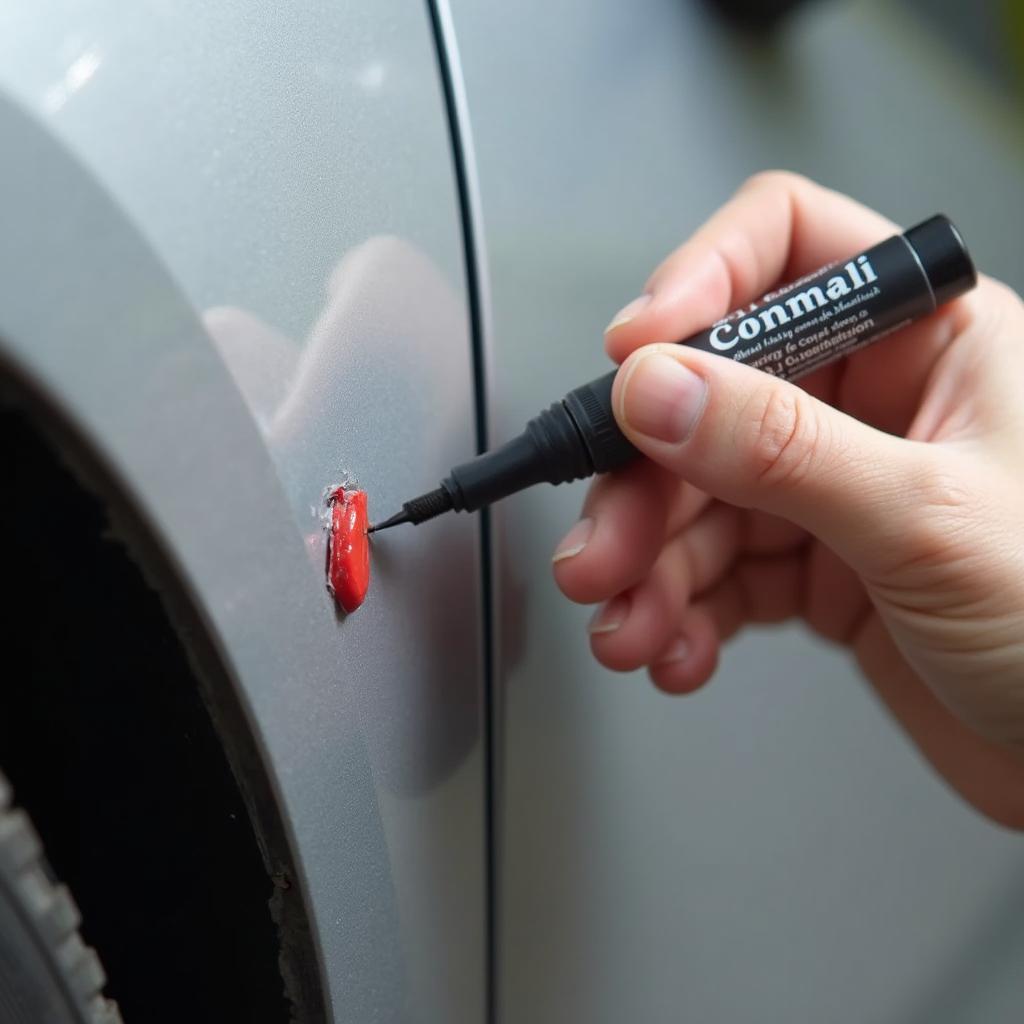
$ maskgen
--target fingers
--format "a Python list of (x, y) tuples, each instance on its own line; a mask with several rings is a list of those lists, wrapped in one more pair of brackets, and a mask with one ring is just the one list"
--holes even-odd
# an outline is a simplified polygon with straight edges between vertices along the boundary
[(668, 694), (677, 695), (692, 693), (704, 685), (711, 677), (717, 667), (721, 641), (714, 622), (706, 609), (700, 605), (688, 610), (679, 624), (679, 634), (657, 657), (649, 666), (648, 675), (657, 688)]
[(648, 460), (639, 460), (626, 469), (600, 478), (591, 486), (578, 521), (558, 544), (553, 557), (554, 578), (567, 597), (581, 603), (596, 603), (633, 586), (646, 576), (659, 555), (667, 536), (672, 536), (696, 518), (710, 499), (694, 488), (680, 484), (678, 480)]
[(856, 202), (797, 175), (777, 171), (758, 174), (743, 185), (734, 197), (653, 272), (642, 295), (613, 318), (606, 333), (606, 349), (618, 363), (643, 344), (678, 341), (718, 320), (728, 312), (756, 298), (783, 279), (791, 279), (838, 258), (857, 252), (897, 231), (890, 221)]
[(801, 557), (792, 554), (765, 558), (752, 558), (741, 561), (722, 582), (686, 612), (680, 626), (680, 637), (669, 644), (665, 653), (655, 658), (649, 668), (650, 678), (659, 689), (671, 694), (691, 693), (708, 681), (716, 668), (721, 645), (748, 623), (780, 622), (799, 614), (802, 605), (803, 567)]
[(880, 560), (888, 562), (907, 531), (907, 518), (914, 514), (901, 499), (908, 481), (928, 467), (928, 447), (889, 436), (849, 417), (791, 384), (732, 361), (677, 345), (653, 345), (634, 352), (620, 370), (612, 393), (616, 419), (631, 441), (654, 462), (721, 500), (786, 518), (819, 537), (859, 571), (870, 574)]
[[(804, 568), (800, 554), (742, 558), (719, 583), (682, 612), (667, 636), (659, 636), (659, 646), (648, 649), (646, 659), (639, 663), (649, 665), (649, 676), (657, 687), (667, 693), (680, 694), (693, 692), (709, 680), (717, 665), (721, 645), (748, 623), (780, 622), (800, 614), (803, 600)], [(595, 648), (595, 653), (603, 662), (611, 651)], [(637, 644), (634, 654), (641, 653)]]
[[(777, 582), (764, 575), (780, 558), (788, 566), (799, 566), (804, 542), (789, 529), (775, 528), (766, 523), (744, 526), (745, 512), (717, 503), (665, 545), (653, 567), (641, 582), (625, 592), (614, 595), (596, 611), (590, 626), (592, 650), (604, 666), (623, 672), (665, 661), (665, 652), (678, 638), (689, 636), (690, 615), (695, 606), (710, 614), (724, 640), (740, 623), (730, 626), (724, 615), (730, 593), (743, 595), (741, 614), (764, 622), (772, 613), (764, 607), (777, 597), (772, 588)], [(742, 550), (762, 550), (774, 552), (769, 556), (742, 557)], [(794, 613), (795, 607), (783, 601), (785, 618)], [(681, 671), (678, 665), (672, 670), (673, 678)], [(671, 660), (682, 661), (677, 652)]]
[[(646, 474), (619, 477), (594, 490), (583, 509), (591, 538), (578, 553), (564, 556), (554, 567), (559, 583), (571, 596), (609, 599), (594, 612), (589, 628), (592, 649), (597, 659), (608, 668), (624, 672), (648, 665), (652, 680), (668, 693), (690, 692), (708, 680), (717, 662), (719, 646), (747, 621), (773, 621), (796, 614), (800, 608), (798, 579), (806, 545), (806, 533), (774, 517), (716, 502), (697, 515), (698, 504), (685, 490), (679, 504), (684, 523), (653, 556), (647, 539), (644, 571), (634, 580), (635, 566), (629, 566), (630, 584), (619, 589), (611, 578), (601, 576), (602, 551), (597, 538), (613, 538), (617, 519), (635, 498), (642, 505), (646, 487), (653, 487), (654, 498), (663, 500), (662, 482)], [(578, 543), (573, 536), (576, 526), (562, 543), (572, 549)], [(594, 567), (580, 561), (585, 555), (596, 558)]]
[(805, 606), (806, 562), (802, 553), (788, 553), (774, 556), (752, 556), (738, 562), (731, 573), (697, 603), (712, 622), (720, 642), (726, 641), (748, 623), (763, 624), (783, 622), (802, 613)]
[(678, 628), (692, 594), (702, 592), (720, 578), (736, 556), (738, 510), (722, 505), (716, 505), (662, 549), (655, 563), (641, 583), (622, 594), (616, 595), (595, 612), (590, 628), (592, 650), (602, 664), (619, 671), (629, 671), (647, 664), (663, 649)]
[(872, 608), (866, 589), (856, 573), (831, 550), (824, 545), (814, 542), (807, 548), (804, 599), (802, 613), (811, 629), (819, 635), (839, 644), (850, 644)]
[(1019, 296), (997, 281), (981, 275), (977, 289), (948, 306), (945, 314), (954, 338), (945, 350), (910, 429), (909, 436), (922, 439), (969, 439), (984, 436), (992, 453), (1002, 450), (1013, 466), (1019, 466), (1019, 439), (1024, 413), (1019, 398), (1019, 382), (1024, 371), (1024, 348), (1020, 345), (1024, 332), (1024, 304)]
[[(896, 436), (906, 435), (917, 413), (930, 377), (937, 361), (956, 336), (958, 313), (955, 303), (928, 317), (902, 329), (879, 345), (870, 345), (828, 368), (838, 371), (837, 388), (830, 394), (818, 395), (857, 419)], [(807, 390), (806, 381), (802, 380), (800, 385)]]

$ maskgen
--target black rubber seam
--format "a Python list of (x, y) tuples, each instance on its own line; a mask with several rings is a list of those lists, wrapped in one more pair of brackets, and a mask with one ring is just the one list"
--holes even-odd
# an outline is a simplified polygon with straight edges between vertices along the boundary
[[(492, 1024), (497, 1021), (497, 852), (496, 792), (495, 697), (493, 570), (491, 555), (492, 527), (488, 508), (479, 510), (479, 525), (482, 598), (483, 662), (482, 725), (484, 749), (485, 823), (485, 1019)], [(463, 134), (438, 0), (426, 0), (433, 33), (446, 109), (460, 217), (470, 326), (477, 454), (488, 449), (487, 383), (484, 342), (485, 328), (480, 277), (485, 273), (476, 247), (474, 212), (467, 171)]]

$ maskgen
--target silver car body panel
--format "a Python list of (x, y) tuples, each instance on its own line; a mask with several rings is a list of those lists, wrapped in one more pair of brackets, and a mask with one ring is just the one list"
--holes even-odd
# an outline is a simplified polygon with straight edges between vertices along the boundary
[(376, 554), (370, 597), (356, 615), (339, 618), (324, 587), (324, 487), (349, 478), (368, 488), (372, 512), (389, 511), (475, 451), (476, 433), (463, 243), (444, 97), (428, 11), (417, 3), (71, 3), (7, 3), (0, 17), (0, 336), (4, 356), (58, 406), (119, 478), (177, 565), (240, 691), (280, 798), (316, 931), (333, 1021), (480, 1021), (485, 1001), (484, 764), (481, 745), (480, 549), (476, 521), (452, 517), (427, 532), (397, 531)]

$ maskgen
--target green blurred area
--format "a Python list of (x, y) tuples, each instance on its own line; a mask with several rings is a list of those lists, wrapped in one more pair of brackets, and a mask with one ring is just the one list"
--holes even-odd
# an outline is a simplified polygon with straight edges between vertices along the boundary
[(1024, 0), (904, 0), (906, 6), (946, 37), (951, 46), (970, 60), (990, 83), (1020, 103), (1024, 103)]
[(1008, 56), (1014, 75), (1015, 83), (1019, 96), (1024, 97), (1024, 0), (1003, 0), (1003, 4), (1007, 29), (1007, 42)]

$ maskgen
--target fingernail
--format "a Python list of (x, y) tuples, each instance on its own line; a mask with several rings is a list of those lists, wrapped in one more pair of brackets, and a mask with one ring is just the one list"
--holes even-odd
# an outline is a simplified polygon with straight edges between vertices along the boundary
[(670, 356), (655, 352), (641, 356), (629, 369), (621, 390), (620, 413), (623, 420), (635, 431), (661, 441), (680, 443), (688, 438), (698, 422), (706, 403), (707, 385), (705, 380)]
[(621, 309), (612, 319), (605, 329), (606, 334), (632, 321), (647, 306), (651, 299), (651, 295), (645, 293), (633, 300)]
[(672, 644), (657, 660), (657, 664), (661, 665), (678, 662), (682, 662), (688, 658), (690, 653), (690, 648), (689, 644), (685, 638), (679, 637)]
[(626, 618), (629, 610), (629, 599), (620, 594), (599, 607), (588, 624), (587, 630), (590, 635), (607, 634), (615, 631), (622, 625)]
[(553, 564), (578, 555), (585, 547), (592, 533), (595, 524), (593, 519), (589, 517), (584, 517), (577, 522), (563, 538), (557, 546), (552, 559)]

